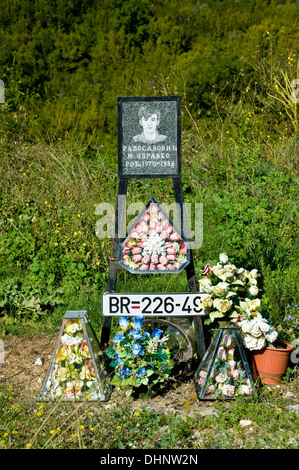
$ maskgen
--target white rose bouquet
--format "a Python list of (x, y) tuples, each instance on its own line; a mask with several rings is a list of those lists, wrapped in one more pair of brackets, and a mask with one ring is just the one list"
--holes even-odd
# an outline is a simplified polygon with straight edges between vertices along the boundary
[(257, 280), (260, 275), (257, 269), (249, 271), (243, 268), (238, 268), (229, 262), (228, 256), (223, 252), (220, 256), (220, 260), (215, 266), (207, 265), (202, 272), (203, 278), (199, 280), (199, 291), (204, 294), (201, 299), (201, 307), (206, 310), (209, 316), (207, 323), (211, 323), (216, 319), (234, 322), (239, 327), (240, 335), (246, 348), (253, 350), (259, 350), (272, 343), (277, 339), (277, 333), (265, 318), (264, 319), (258, 310), (260, 306), (259, 291)]

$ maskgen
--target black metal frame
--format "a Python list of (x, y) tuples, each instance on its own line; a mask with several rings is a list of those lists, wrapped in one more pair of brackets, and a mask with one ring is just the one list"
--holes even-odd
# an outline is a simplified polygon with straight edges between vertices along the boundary
[[(115, 237), (112, 241), (111, 256), (110, 255), (107, 288), (107, 292), (115, 292), (117, 279), (117, 272), (124, 269), (119, 263), (119, 244), (120, 242), (119, 231), (122, 227), (124, 222), (125, 207), (128, 182), (128, 178), (120, 178), (119, 181), (118, 196), (125, 196), (123, 197), (118, 197), (117, 202), (115, 218)], [(180, 178), (173, 178), (173, 184), (176, 203), (180, 204), (181, 226), (185, 228), (184, 235), (188, 240), (188, 235), (185, 230), (187, 226), (182, 187)], [(193, 318), (197, 342), (197, 350), (199, 359), (203, 358), (206, 350), (205, 345), (203, 326), (201, 317), (195, 316)], [(197, 286), (192, 253), (190, 249), (190, 263), (185, 267), (188, 284), (188, 288), (190, 292), (197, 292)], [(112, 317), (104, 316), (102, 328), (101, 345), (103, 347), (107, 346), (110, 338), (110, 334)]]

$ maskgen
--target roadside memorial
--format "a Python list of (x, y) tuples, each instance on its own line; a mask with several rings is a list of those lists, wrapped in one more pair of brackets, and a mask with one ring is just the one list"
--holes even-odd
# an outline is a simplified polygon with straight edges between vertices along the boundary
[[(196, 340), (197, 358), (202, 358), (206, 352), (202, 321), (202, 316), (206, 314), (203, 308), (199, 307), (201, 294), (198, 292), (192, 253), (188, 237), (188, 231), (181, 179), (181, 104), (180, 97), (127, 97), (118, 99), (118, 174), (119, 178), (118, 193), (115, 215), (115, 235), (112, 244), (108, 275), (107, 290), (102, 297), (102, 307), (103, 321), (101, 337), (101, 346), (105, 348), (109, 347), (112, 317), (133, 317), (137, 315), (145, 317), (144, 323), (163, 323), (180, 335), (185, 342), (187, 354), (182, 354), (181, 359), (188, 362), (192, 357), (194, 352), (189, 339), (174, 317), (181, 317), (188, 326), (194, 325)], [(162, 205), (152, 196), (129, 229), (125, 230), (126, 197), (129, 181), (133, 178), (172, 178), (175, 201), (178, 208), (179, 226), (177, 227), (163, 210)], [(159, 292), (150, 294), (145, 292), (135, 293), (117, 291), (117, 273), (124, 269), (133, 275), (150, 274), (154, 276), (164, 273), (175, 274), (185, 269), (188, 283), (188, 292), (172, 293)]]
[(79, 401), (83, 400), (90, 401), (107, 401), (110, 396), (110, 386), (109, 367), (106, 358), (101, 349), (94, 331), (87, 315), (85, 311), (67, 311), (64, 316), (52, 357), (46, 376), (39, 394), (37, 398), (38, 401), (52, 401), (56, 400)]

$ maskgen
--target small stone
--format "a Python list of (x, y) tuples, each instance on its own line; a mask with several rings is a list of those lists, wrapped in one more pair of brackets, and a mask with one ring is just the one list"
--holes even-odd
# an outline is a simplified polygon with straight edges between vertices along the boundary
[(240, 420), (239, 423), (241, 427), (247, 427), (252, 425), (252, 421), (250, 420), (246, 420), (246, 419), (244, 420)]
[(298, 415), (299, 413), (299, 405), (290, 405), (286, 407), (291, 411), (293, 411), (297, 413)]
[(40, 358), (37, 358), (34, 364), (37, 365), (43, 365), (44, 363), (44, 359), (42, 357), (38, 357)]

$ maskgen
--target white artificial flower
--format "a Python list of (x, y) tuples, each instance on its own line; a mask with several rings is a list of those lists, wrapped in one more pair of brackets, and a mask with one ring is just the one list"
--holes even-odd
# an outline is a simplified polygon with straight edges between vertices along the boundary
[(213, 299), (211, 295), (207, 294), (202, 296), (201, 297), (201, 304), (203, 308), (209, 308), (213, 306)]
[(212, 284), (211, 280), (209, 278), (205, 278), (199, 281), (200, 292), (211, 292)]
[(245, 303), (246, 301), (248, 311), (251, 312), (256, 311), (260, 306), (260, 299), (257, 298), (252, 300), (248, 299), (245, 299)]
[(219, 311), (223, 313), (227, 313), (231, 308), (233, 304), (233, 303), (231, 300), (227, 299), (215, 299), (213, 303), (214, 307)]
[(218, 264), (212, 268), (213, 270), (213, 274), (217, 276), (218, 277), (219, 277), (223, 276), (224, 272), (224, 270), (222, 266)]
[(227, 263), (229, 258), (228, 257), (226, 253), (221, 253), (219, 257), (221, 263), (225, 263), (223, 264)]
[(229, 285), (228, 283), (224, 282), (220, 282), (212, 288), (213, 293), (217, 296), (219, 297), (223, 297), (227, 293)]
[(61, 342), (65, 345), (69, 346), (73, 346), (78, 344), (82, 342), (83, 338), (82, 336), (74, 337), (67, 334), (65, 334), (61, 336)]
[(147, 254), (150, 256), (155, 253), (155, 254), (160, 255), (165, 255), (166, 251), (164, 245), (165, 245), (165, 241), (161, 238), (159, 234), (153, 230), (152, 230), (146, 241), (144, 243), (143, 247), (143, 251), (144, 255)]
[(270, 343), (272, 343), (277, 339), (278, 335), (278, 334), (272, 326), (270, 326), (270, 327), (266, 335), (265, 334), (266, 340)]
[(253, 296), (257, 296), (259, 291), (258, 287), (255, 285), (251, 285), (251, 287), (249, 289), (249, 293)]
[(251, 270), (249, 274), (251, 278), (257, 279), (255, 278), (259, 277), (259, 274), (257, 269), (252, 269), (254, 270)]

